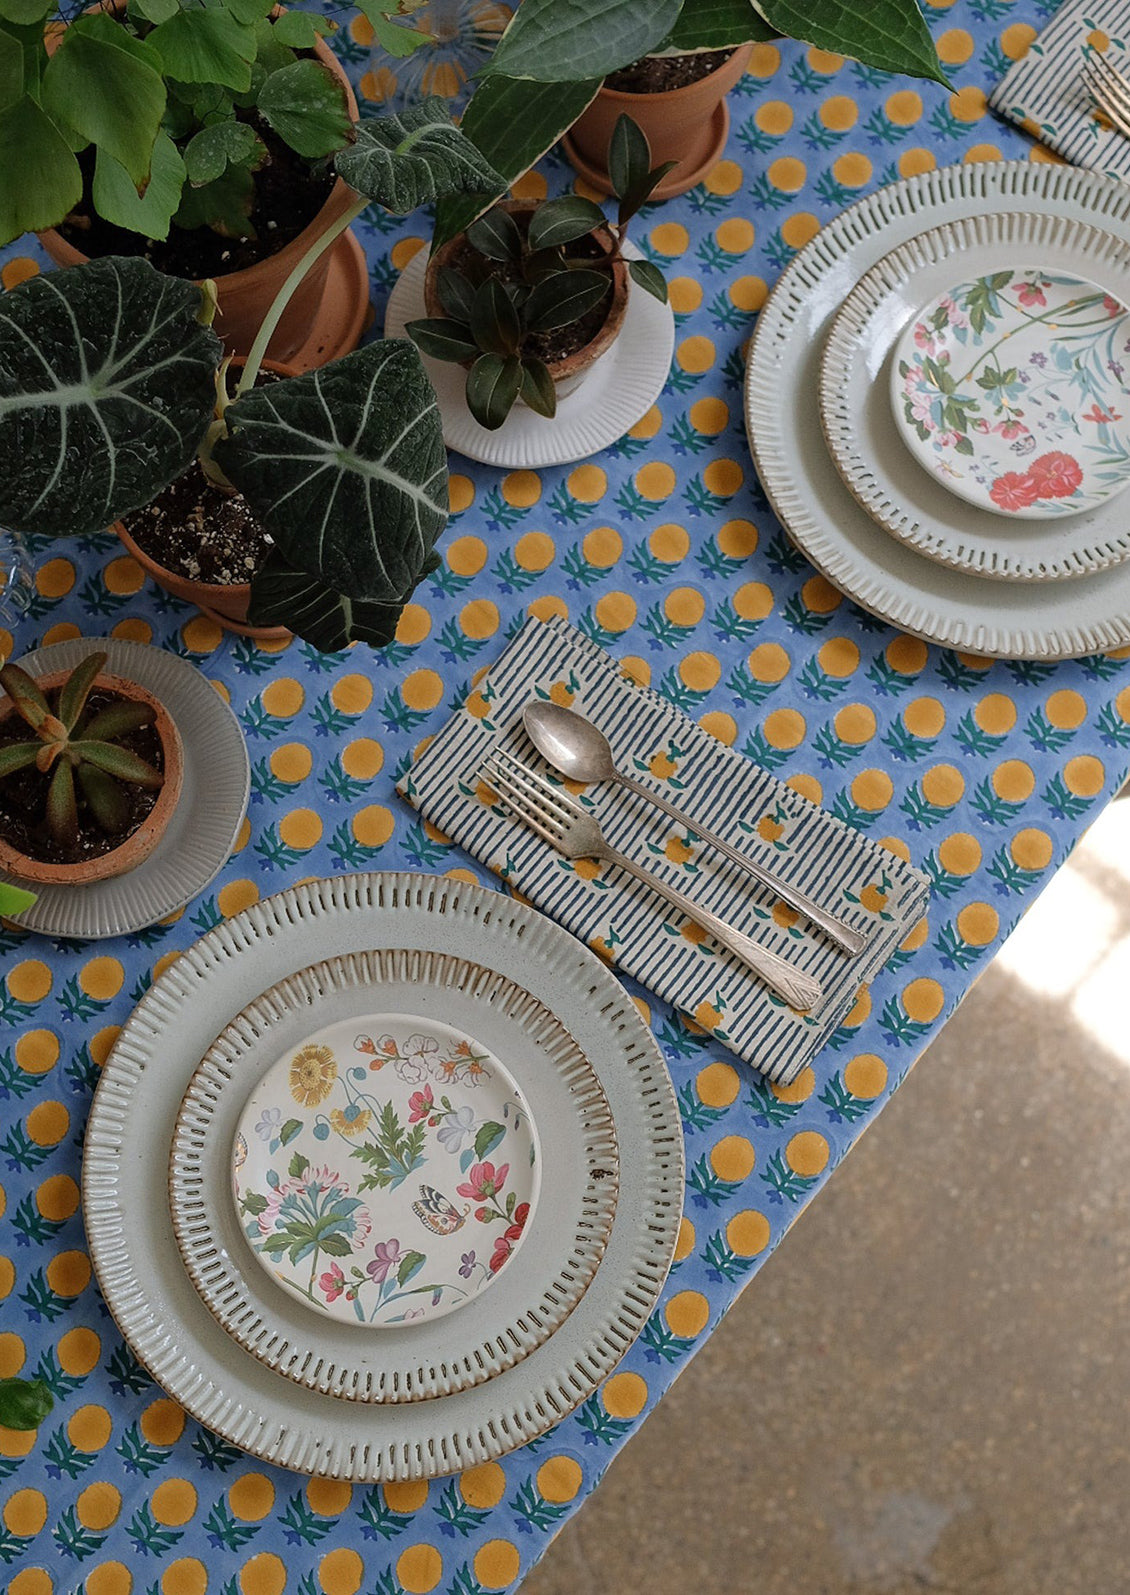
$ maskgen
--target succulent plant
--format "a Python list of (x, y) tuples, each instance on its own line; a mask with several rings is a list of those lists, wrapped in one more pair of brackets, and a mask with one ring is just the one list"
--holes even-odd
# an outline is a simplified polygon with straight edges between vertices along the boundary
[[(614, 224), (592, 200), (571, 194), (539, 205), (524, 230), (503, 205), (496, 205), (466, 228), (466, 240), (479, 258), (463, 270), (448, 265), (437, 271), (436, 291), (446, 315), (409, 322), (407, 332), (423, 353), (441, 360), (469, 364), (466, 386), (467, 405), (480, 425), (493, 431), (502, 425), (519, 396), (537, 413), (549, 419), (556, 414), (556, 391), (548, 366), (528, 347), (532, 337), (572, 326), (612, 295), (612, 267), (622, 259), (627, 225), (674, 163), (652, 167), (647, 136), (628, 115), (620, 115), (609, 143), (609, 172), (619, 211)], [(666, 303), (667, 289), (661, 271), (648, 260), (626, 261), (633, 282)], [(599, 227), (611, 234), (613, 249), (599, 258), (570, 253), (570, 247)]]
[(124, 745), (120, 739), (154, 722), (155, 712), (149, 703), (119, 700), (86, 714), (87, 703), (93, 685), (108, 660), (104, 651), (88, 655), (59, 687), (54, 710), (38, 684), (22, 668), (9, 663), (0, 670), (0, 680), (18, 715), (34, 733), (34, 739), (0, 746), (0, 781), (32, 766), (49, 778), (45, 812), (49, 834), (60, 847), (73, 847), (79, 835), (78, 787), (98, 828), (107, 835), (117, 835), (128, 827), (131, 807), (124, 786), (155, 790), (163, 786), (164, 775)]
[(15, 1430), (29, 1430), (38, 1428), (49, 1414), (54, 1406), (54, 1398), (50, 1389), (42, 1380), (37, 1378), (29, 1380), (14, 1377), (0, 1379), (0, 1426)]

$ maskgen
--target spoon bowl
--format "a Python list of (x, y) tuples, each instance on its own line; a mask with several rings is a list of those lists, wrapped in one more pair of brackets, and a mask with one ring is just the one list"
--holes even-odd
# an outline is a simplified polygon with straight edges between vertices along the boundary
[(599, 728), (576, 711), (561, 705), (540, 700), (526, 705), (522, 715), (525, 728), (536, 749), (559, 773), (570, 779), (584, 782), (617, 779), (617, 773), (609, 742)]

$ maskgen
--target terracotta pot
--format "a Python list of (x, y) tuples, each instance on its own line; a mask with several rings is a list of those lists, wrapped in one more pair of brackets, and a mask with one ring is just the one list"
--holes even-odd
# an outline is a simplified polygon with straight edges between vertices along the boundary
[[(262, 640), (286, 640), (291, 634), (286, 627), (255, 627), (248, 622), (251, 593), (251, 583), (227, 584), (207, 583), (184, 576), (159, 564), (135, 542), (122, 521), (112, 527), (129, 553), (157, 584), (171, 594), (193, 604), (225, 630)], [(264, 360), (263, 368), (284, 377), (296, 375), (295, 369), (273, 360)], [(242, 369), (242, 360), (233, 360), (232, 370)]]
[[(355, 348), (370, 312), (367, 271), (358, 274), (356, 257), (364, 252), (348, 232), (318, 259), (290, 300), (269, 345), (272, 356), (301, 370), (328, 362)], [(326, 201), (311, 223), (282, 250), (250, 267), (214, 279), (219, 300), (215, 326), (228, 352), (245, 356), (283, 281), (316, 239), (357, 201), (355, 192), (338, 177)], [(38, 235), (51, 260), (60, 267), (81, 264), (90, 259), (53, 229)], [(333, 51), (320, 38), (315, 45), (317, 57), (345, 87), (350, 117), (356, 121), (359, 112), (353, 90)], [(62, 29), (47, 45), (52, 52), (62, 35)], [(332, 269), (334, 293), (325, 292)], [(118, 4), (90, 9), (118, 10)]]
[[(161, 703), (138, 683), (104, 672), (97, 677), (94, 686), (128, 699), (151, 704), (157, 717), (153, 725), (162, 745), (165, 779), (151, 812), (120, 844), (98, 857), (72, 864), (44, 862), (24, 854), (0, 836), (0, 870), (33, 885), (86, 885), (126, 873), (139, 865), (151, 854), (163, 835), (179, 800), (183, 779), (183, 749), (176, 726)], [(61, 685), (71, 672), (63, 671), (36, 678), (38, 686), (46, 692)], [(0, 726), (15, 713), (6, 697), (0, 699)]]
[(562, 140), (562, 147), (579, 173), (600, 193), (612, 191), (606, 164), (608, 144), (619, 115), (626, 113), (641, 126), (649, 141), (653, 166), (672, 159), (679, 163), (654, 190), (652, 198), (665, 199), (688, 191), (706, 175), (724, 150), (729, 127), (729, 112), (724, 98), (745, 71), (753, 46), (747, 45), (735, 50), (720, 67), (694, 83), (661, 93), (628, 93), (604, 87)]
[[(576, 388), (593, 365), (611, 346), (621, 331), (627, 311), (629, 280), (626, 264), (620, 259), (612, 264), (613, 296), (605, 322), (592, 340), (580, 349), (562, 359), (546, 364), (559, 396)], [(439, 270), (451, 264), (465, 241), (465, 234), (458, 234), (431, 257), (425, 276), (425, 304), (429, 317), (442, 317), (446, 314), (439, 300), (436, 283)], [(512, 215), (530, 215), (539, 207), (540, 201), (512, 200), (503, 202), (503, 208)], [(608, 256), (615, 249), (615, 241), (609, 229), (596, 229), (593, 234)]]

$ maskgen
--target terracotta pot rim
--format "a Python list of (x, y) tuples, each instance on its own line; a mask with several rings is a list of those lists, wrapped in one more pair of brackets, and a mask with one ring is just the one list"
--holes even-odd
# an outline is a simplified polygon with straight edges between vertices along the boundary
[[(619, 334), (626, 316), (629, 291), (628, 268), (622, 259), (612, 264), (612, 302), (604, 322), (590, 342), (562, 359), (546, 363), (552, 380), (556, 383), (577, 375), (590, 367), (605, 353)], [(429, 258), (424, 285), (426, 307), (430, 315), (444, 315), (435, 287), (436, 277), (441, 266), (447, 263), (465, 236), (462, 231)], [(532, 214), (545, 200), (510, 199), (500, 202), (509, 214)], [(603, 230), (594, 227), (589, 236), (596, 235), (602, 244), (607, 243), (607, 253), (611, 254), (614, 244), (610, 226), (606, 222)]]
[[(732, 64), (734, 57), (744, 51), (752, 53), (752, 44), (734, 46), (728, 53), (726, 59), (709, 73), (689, 83), (670, 89), (654, 92), (636, 92), (610, 88), (604, 83), (598, 91), (599, 97), (631, 103), (645, 102), (661, 105), (676, 97), (685, 95), (691, 91), (700, 91), (709, 86), (720, 76), (728, 71)], [(683, 52), (690, 55), (699, 52)], [(646, 57), (646, 59), (659, 59), (656, 57)]]
[[(143, 685), (105, 670), (95, 680), (94, 686), (123, 697), (148, 702), (157, 711), (154, 726), (162, 746), (165, 779), (152, 810), (119, 844), (95, 858), (71, 864), (43, 861), (23, 853), (0, 835), (0, 869), (31, 886), (61, 885), (84, 886), (125, 873), (143, 863), (163, 837), (179, 801), (183, 780), (183, 746), (175, 723), (161, 701)], [(71, 671), (58, 671), (34, 678), (41, 689), (50, 690), (66, 680)], [(5, 711), (3, 705), (11, 701), (0, 697), (0, 726), (15, 712), (12, 707)]]

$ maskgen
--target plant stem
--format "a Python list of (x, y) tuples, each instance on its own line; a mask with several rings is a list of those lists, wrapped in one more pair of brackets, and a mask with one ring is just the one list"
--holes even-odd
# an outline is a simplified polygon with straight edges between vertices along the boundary
[(266, 350), (286, 308), (295, 292), (318, 259), (363, 212), (370, 202), (360, 197), (341, 217), (319, 236), (297, 263), (280, 288), (254, 340), (246, 360), (242, 375), (236, 389), (236, 400), (252, 389), (259, 373)]

